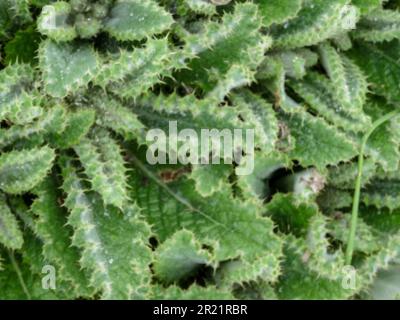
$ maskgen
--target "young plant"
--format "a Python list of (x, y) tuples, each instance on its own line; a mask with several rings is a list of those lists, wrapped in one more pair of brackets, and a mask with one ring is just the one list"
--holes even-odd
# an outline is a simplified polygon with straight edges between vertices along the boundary
[[(400, 71), (400, 3), (395, 0), (230, 0), (64, 0), (6, 0), (0, 2), (0, 299), (351, 299), (396, 296), (400, 291), (397, 273), (400, 256), (400, 119), (398, 110)], [(188, 128), (199, 138), (204, 129), (220, 132), (253, 132), (252, 145), (242, 138), (230, 144), (239, 161), (206, 151), (204, 160), (218, 160), (219, 164), (184, 162), (151, 164), (146, 157), (155, 145), (148, 136), (156, 129), (166, 134), (172, 121), (179, 133)], [(171, 161), (185, 143), (165, 134), (168, 145), (154, 153)], [(179, 159), (192, 156), (185, 148)]]

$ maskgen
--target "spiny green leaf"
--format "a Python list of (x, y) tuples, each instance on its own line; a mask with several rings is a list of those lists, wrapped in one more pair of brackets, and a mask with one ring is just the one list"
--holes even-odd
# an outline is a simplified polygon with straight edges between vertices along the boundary
[(253, 125), (255, 133), (255, 144), (262, 149), (265, 154), (269, 154), (274, 150), (278, 140), (278, 135), (279, 129), (278, 120), (271, 104), (268, 104), (265, 100), (249, 91), (242, 91), (241, 93), (232, 95), (231, 100), (234, 106), (238, 107), (240, 116), (243, 121)]
[(30, 190), (33, 188), (43, 180), (52, 166), (55, 156), (54, 150), (46, 146), (32, 149), (27, 149), (19, 151), (15, 150), (8, 153), (3, 153), (0, 157), (0, 189), (8, 193), (15, 194), (19, 194)]
[(56, 135), (61, 133), (65, 129), (66, 113), (66, 109), (61, 105), (57, 105), (49, 109), (43, 108), (42, 112), (44, 113), (43, 115), (33, 122), (29, 124), (23, 125), (14, 125), (7, 129), (3, 128), (0, 128), (0, 147), (6, 146), (16, 142), (16, 141), (25, 139), (34, 140), (34, 138), (41, 138), (45, 136)]
[(183, 280), (195, 274), (198, 269), (202, 266), (212, 264), (212, 259), (211, 254), (202, 248), (200, 243), (197, 240), (192, 232), (185, 230), (179, 230), (160, 245), (155, 252), (154, 272), (159, 279), (167, 283), (171, 283)]
[(11, 211), (8, 205), (4, 194), (0, 194), (0, 243), (6, 247), (12, 249), (20, 249), (23, 244), (23, 237), (22, 233), (20, 229), (16, 218)]
[(121, 51), (118, 57), (101, 66), (95, 79), (94, 83), (104, 88), (108, 88), (117, 95), (123, 98), (135, 98), (154, 85), (160, 82), (160, 77), (168, 75), (172, 69), (170, 59), (173, 53), (168, 47), (167, 38), (153, 40), (149, 39), (144, 49), (136, 48), (133, 52), (127, 51)]
[(270, 45), (271, 39), (267, 36), (263, 36), (258, 32), (262, 24), (261, 17), (255, 4), (249, 3), (237, 4), (233, 13), (225, 13), (222, 19), (221, 23), (211, 21), (204, 24), (199, 32), (195, 33), (190, 33), (186, 30), (182, 37), (185, 43), (184, 50), (188, 56), (198, 56), (198, 58), (192, 59), (188, 64), (190, 70), (184, 70), (176, 76), (178, 79), (189, 84), (194, 84), (199, 86), (206, 91), (211, 91), (219, 79), (223, 79), (225, 74), (231, 69), (232, 65), (238, 65), (247, 66), (250, 70), (254, 70), (262, 60), (265, 52)]
[(265, 76), (267, 76), (267, 79), (263, 79), (263, 84), (267, 90), (271, 92), (274, 97), (274, 103), (287, 113), (299, 112), (303, 109), (301, 105), (295, 101), (287, 94), (285, 85), (286, 83), (286, 74), (285, 67), (283, 63), (280, 59), (265, 59), (262, 67), (267, 63), (272, 62), (273, 66), (273, 70), (267, 70), (267, 74), (264, 73), (265, 69), (261, 71), (265, 74), (258, 75), (261, 79)]
[(362, 191), (362, 201), (367, 205), (373, 205), (378, 208), (382, 208), (386, 207), (392, 210), (400, 207), (400, 178), (396, 171), (392, 173), (384, 174), (377, 175)]
[[(362, 252), (369, 254), (376, 252), (380, 248), (381, 242), (378, 238), (376, 232), (367, 224), (359, 217), (357, 224), (357, 229), (355, 241), (355, 245), (354, 250)], [(331, 236), (340, 241), (345, 245), (347, 244), (349, 236), (350, 228), (350, 215), (345, 215), (332, 221), (330, 221), (328, 227), (330, 231)]]
[(70, 211), (68, 222), (74, 230), (74, 235), (71, 243), (82, 250), (80, 264), (91, 272), (91, 284), (95, 289), (100, 290), (102, 299), (137, 299), (142, 298), (149, 292), (150, 278), (149, 265), (151, 261), (151, 253), (148, 243), (150, 232), (149, 226), (139, 218), (137, 209), (134, 205), (126, 209), (125, 216), (120, 211), (111, 207), (104, 207), (101, 200), (95, 193), (85, 193), (86, 187), (77, 175), (76, 169), (72, 166), (71, 161), (67, 159), (62, 166), (64, 181), (63, 188), (67, 195), (65, 204)]
[(290, 129), (290, 133), (295, 139), (295, 148), (290, 153), (292, 158), (299, 160), (303, 166), (308, 166), (313, 165), (321, 169), (327, 165), (332, 164), (336, 164), (342, 161), (348, 161), (356, 155), (354, 146), (351, 141), (347, 139), (344, 135), (321, 119), (310, 115), (306, 113), (301, 113), (289, 117), (286, 121)]
[[(24, 233), (24, 245), (22, 249), (22, 260), (19, 266), (28, 291), (32, 299), (50, 299), (55, 300), (59, 299), (70, 300), (84, 298), (71, 285), (69, 282), (64, 281), (62, 277), (58, 277), (58, 269), (49, 261), (43, 256), (43, 242), (37, 237), (28, 228)], [(55, 275), (55, 287), (47, 287), (51, 282), (50, 277), (45, 277), (50, 275), (53, 270), (52, 267), (54, 267)]]
[(84, 109), (82, 110), (78, 110), (74, 112), (69, 112), (66, 116), (66, 120), (65, 129), (61, 132), (53, 134), (50, 139), (55, 144), (60, 148), (67, 148), (71, 147), (80, 143), (81, 139), (86, 136), (95, 121), (95, 110)]
[[(354, 182), (357, 176), (358, 170), (357, 164), (353, 162), (347, 163), (334, 167), (329, 168), (329, 171), (327, 179), (327, 184), (330, 186), (341, 189), (352, 189), (354, 186)], [(377, 167), (374, 161), (366, 159), (364, 163), (363, 170), (363, 177), (362, 184), (365, 185), (369, 183), (373, 178), (376, 173)]]
[(19, 63), (8, 66), (0, 72), (0, 119), (3, 120), (7, 119), (18, 124), (30, 123), (31, 121), (41, 115), (41, 111), (40, 104), (42, 99), (37, 91), (30, 92), (34, 79), (34, 70), (29, 64), (17, 64)]
[[(400, 123), (399, 118), (393, 118), (392, 120), (378, 128), (372, 135), (366, 145), (366, 155), (368, 155), (386, 171), (394, 171), (399, 168), (400, 142), (400, 137), (397, 128)], [(393, 106), (389, 105), (382, 99), (371, 99), (365, 106), (364, 108), (367, 114), (375, 121), (393, 109)]]
[(57, 191), (57, 186), (52, 178), (48, 178), (35, 188), (35, 192), (38, 197), (34, 202), (32, 206), (33, 213), (37, 216), (35, 224), (35, 232), (43, 242), (43, 254), (46, 259), (57, 265), (57, 274), (59, 278), (70, 283), (77, 297), (91, 296), (94, 290), (91, 288), (84, 272), (79, 265), (80, 254), (77, 248), (71, 246), (72, 229), (67, 225), (66, 212), (59, 205), (60, 195)]
[(93, 49), (90, 45), (81, 45), (65, 43), (66, 44), (58, 44), (48, 40), (41, 43), (39, 50), (39, 55), (40, 67), (42, 71), (42, 75), (46, 92), (54, 97), (62, 98), (74, 91), (85, 86), (92, 80), (96, 73), (98, 66), (98, 59)]
[[(390, 119), (373, 133), (365, 144), (359, 219), (355, 234), (353, 266), (345, 265), (344, 248), (348, 243), (355, 178), (360, 174), (356, 159), (363, 136), (377, 119), (393, 114), (399, 100), (400, 0), (268, 0), (243, 1), (221, 0), (5, 0), (0, 2), (0, 37), (3, 68), (0, 72), (0, 208), (0, 268), (0, 299), (206, 299), (368, 299), (375, 280), (400, 261), (400, 177), (400, 117)], [(53, 266), (56, 272), (56, 289), (43, 290), (44, 272)]]
[(308, 202), (297, 199), (294, 194), (289, 194), (277, 193), (266, 206), (266, 214), (272, 218), (278, 225), (281, 231), (287, 233), (291, 233), (298, 236), (306, 234), (310, 222), (310, 218), (318, 214), (318, 208), (316, 204), (312, 202), (308, 203)]
[(358, 25), (357, 29), (353, 32), (353, 36), (356, 38), (362, 39), (366, 41), (375, 42), (389, 41), (400, 38), (400, 13), (393, 10), (389, 10), (377, 9), (363, 16)]
[(324, 189), (318, 197), (317, 201), (323, 212), (329, 214), (334, 214), (338, 210), (342, 210), (342, 209), (351, 207), (352, 202), (353, 200), (352, 195), (353, 197), (353, 192), (346, 190), (340, 190), (329, 186)]
[(254, 2), (259, 5), (260, 11), (263, 17), (263, 24), (267, 27), (273, 24), (281, 24), (287, 21), (296, 17), (302, 7), (303, 0), (278, 0), (266, 1), (258, 0)]
[(274, 287), (270, 284), (266, 282), (260, 281), (258, 282), (252, 282), (248, 284), (244, 284), (243, 286), (237, 287), (234, 290), (235, 298), (242, 300), (278, 300)]
[(15, 34), (14, 38), (7, 43), (4, 48), (5, 54), (5, 63), (10, 64), (20, 62), (28, 63), (33, 64), (37, 64), (36, 52), (39, 45), (40, 40), (40, 34), (35, 30), (35, 26), (32, 25), (27, 28), (19, 31)]
[(125, 106), (119, 101), (108, 96), (102, 95), (98, 95), (93, 98), (92, 102), (97, 111), (97, 117), (96, 122), (102, 126), (110, 129), (119, 134), (127, 140), (137, 139), (142, 140), (144, 136), (144, 131), (145, 127), (138, 118), (138, 115), (131, 109)]
[(301, 79), (306, 75), (307, 69), (317, 64), (318, 60), (318, 55), (312, 51), (307, 49), (298, 49), (296, 50), (288, 51), (284, 51), (277, 53), (272, 53), (266, 56), (264, 60), (258, 69), (257, 78), (262, 79), (266, 79), (278, 76), (281, 71), (282, 66), (286, 76), (297, 79)]
[(15, 0), (9, 1), (11, 0), (6, 0), (10, 5), (10, 12), (11, 12), (14, 19), (19, 18), (23, 24), (24, 23), (30, 22), (32, 21), (32, 17), (31, 13), (29, 9), (29, 1), (25, 0)]
[[(154, 181), (145, 188), (140, 187), (141, 180), (136, 177), (132, 176), (134, 185), (133, 190), (133, 197), (143, 209), (143, 213), (153, 226), (159, 240), (163, 241), (175, 232), (183, 228), (193, 232), (199, 241), (212, 247), (216, 261), (239, 258), (244, 262), (240, 270), (244, 271), (249, 264), (256, 263), (259, 269), (257, 275), (262, 275), (263, 264), (258, 262), (270, 257), (278, 259), (280, 255), (280, 240), (272, 233), (273, 225), (269, 218), (261, 217), (256, 205), (235, 199), (231, 195), (228, 190), (222, 190), (211, 197), (203, 198), (199, 196), (190, 180), (177, 181), (172, 185), (166, 186), (154, 175), (137, 162), (140, 167)], [(179, 187), (179, 194), (175, 192), (175, 187)], [(273, 276), (269, 273), (265, 273), (266, 277)]]
[(214, 15), (216, 12), (216, 6), (212, 3), (211, 3), (207, 0), (184, 0), (184, 2), (193, 12), (206, 15)]
[(254, 281), (259, 282), (259, 281), (275, 283), (282, 272), (279, 259), (273, 254), (269, 254), (258, 258), (250, 262), (243, 260), (233, 260), (222, 264), (216, 275), (218, 285), (222, 287), (233, 288), (237, 285), (243, 286), (247, 283), (250, 283)]
[(396, 233), (400, 231), (400, 209), (390, 210), (386, 208), (379, 209), (373, 206), (369, 207), (363, 206), (360, 210), (361, 217), (366, 223), (370, 225), (375, 229), (380, 231), (386, 234), (391, 234)]
[(225, 164), (218, 165), (194, 165), (191, 173), (189, 177), (195, 181), (195, 187), (197, 192), (202, 196), (206, 197), (210, 196), (214, 193), (229, 187), (229, 183), (228, 180), (229, 176), (232, 172), (232, 166)]
[[(320, 115), (325, 118), (334, 125), (349, 131), (357, 132), (364, 131), (368, 128), (371, 122), (368, 116), (364, 114), (361, 107), (363, 103), (362, 104), (361, 97), (359, 103), (355, 97), (351, 96), (348, 98), (353, 100), (343, 103), (343, 97), (339, 101), (337, 97), (343, 95), (334, 88), (339, 84), (332, 83), (325, 77), (317, 73), (310, 72), (302, 81), (293, 80), (289, 82), (291, 88), (300, 96), (304, 99), (306, 103)], [(341, 86), (342, 90), (346, 89)]]
[(28, 291), (24, 290), (20, 281), (17, 280), (18, 276), (15, 269), (9, 261), (4, 265), (4, 270), (0, 272), (0, 300), (27, 300), (31, 299), (40, 300), (52, 300), (67, 299), (68, 296), (58, 290), (56, 291), (43, 289), (41, 280), (43, 275), (39, 274), (35, 274), (30, 271), (28, 265), (18, 262), (18, 265), (24, 284)]
[(281, 49), (293, 49), (317, 44), (325, 40), (345, 32), (354, 28), (359, 18), (357, 8), (349, 4), (349, 0), (315, 0), (313, 1), (306, 1), (295, 19), (289, 21), (284, 25), (274, 28), (272, 34), (275, 38), (274, 47)]
[(362, 15), (363, 14), (367, 13), (377, 8), (381, 7), (382, 3), (386, 1), (387, 0), (352, 0), (352, 3), (358, 7), (361, 11)]
[(391, 51), (396, 52), (400, 46), (396, 41), (380, 47), (365, 43), (359, 42), (349, 53), (350, 57), (354, 59), (359, 66), (368, 77), (369, 82), (373, 91), (376, 95), (383, 96), (391, 102), (400, 101), (400, 96), (398, 88), (400, 69), (400, 65), (396, 56), (391, 55)]
[(140, 40), (162, 32), (170, 27), (173, 22), (172, 16), (161, 7), (153, 0), (118, 0), (112, 8), (109, 17), (105, 22), (105, 30), (119, 40), (124, 41)]
[(247, 67), (240, 65), (233, 65), (226, 73), (221, 80), (219, 80), (215, 87), (207, 94), (207, 98), (213, 100), (219, 101), (223, 101), (226, 96), (233, 90), (244, 86), (249, 85), (253, 82), (255, 72)]
[(125, 173), (126, 171), (120, 147), (115, 140), (111, 138), (107, 132), (103, 131), (99, 131), (95, 138), (83, 138), (79, 144), (74, 146), (74, 149), (77, 153), (81, 162), (85, 169), (86, 174), (90, 180), (93, 190), (97, 191), (103, 198), (105, 205), (113, 205), (122, 209), (127, 200), (127, 185)]
[(277, 294), (280, 299), (295, 299), (324, 300), (347, 299), (354, 295), (354, 290), (346, 289), (343, 286), (341, 276), (343, 275), (340, 269), (335, 271), (339, 278), (333, 280), (322, 277), (316, 272), (310, 270), (307, 266), (307, 261), (310, 253), (305, 253), (304, 251), (298, 250), (299, 246), (298, 241), (290, 236), (287, 240), (287, 244), (285, 252), (285, 260), (283, 266), (285, 273), (281, 278), (276, 290)]
[[(243, 139), (235, 145), (236, 150), (240, 149), (245, 152), (249, 147), (249, 142), (254, 131), (254, 143), (257, 148), (270, 152), (273, 141), (265, 141), (265, 133), (260, 122), (267, 120), (261, 118), (258, 113), (252, 114), (251, 106), (244, 106), (243, 108), (226, 106), (220, 107), (215, 100), (205, 99), (198, 99), (193, 95), (187, 95), (181, 98), (178, 94), (162, 95), (156, 96), (151, 94), (146, 97), (139, 99), (134, 109), (140, 120), (149, 128), (157, 128), (168, 132), (172, 123), (167, 119), (175, 119), (178, 132), (183, 129), (190, 128), (200, 136), (204, 133), (204, 129), (209, 130), (209, 133), (216, 132), (219, 140), (224, 139), (228, 131), (230, 138), (235, 129), (242, 129), (241, 134)], [(268, 108), (269, 106), (262, 103), (260, 104), (255, 100), (253, 109), (257, 111), (258, 106), (262, 114), (262, 108)], [(219, 152), (217, 157), (232, 158), (231, 154), (227, 156), (222, 155), (222, 150), (218, 150), (217, 146), (213, 145), (212, 149), (215, 153)], [(174, 146), (171, 142), (170, 150), (178, 154), (179, 146)], [(240, 117), (241, 112), (247, 121), (243, 121)], [(196, 103), (200, 107), (192, 108)], [(257, 126), (261, 130), (253, 130)], [(270, 129), (264, 128), (271, 134)], [(229, 147), (225, 151), (230, 152)], [(268, 114), (268, 110), (263, 110)]]
[(307, 261), (307, 265), (311, 270), (328, 279), (335, 280), (340, 279), (341, 275), (338, 271), (344, 267), (344, 254), (340, 249), (331, 253), (329, 241), (327, 237), (328, 231), (327, 221), (326, 217), (317, 214), (311, 218), (307, 235), (305, 242), (306, 251), (304, 253), (308, 252), (310, 256)]
[(332, 83), (335, 96), (343, 106), (347, 112), (360, 112), (366, 100), (367, 88), (367, 82), (366, 78), (357, 65), (344, 55), (339, 53), (331, 46), (327, 43), (326, 43), (319, 46), (319, 50), (324, 68), (325, 68)]
[(377, 253), (366, 258), (362, 266), (359, 267), (358, 272), (358, 287), (364, 288), (370, 286), (373, 282), (378, 272), (379, 271), (388, 269), (392, 263), (398, 261), (400, 254), (400, 234), (398, 233), (388, 237), (383, 245), (381, 250)]

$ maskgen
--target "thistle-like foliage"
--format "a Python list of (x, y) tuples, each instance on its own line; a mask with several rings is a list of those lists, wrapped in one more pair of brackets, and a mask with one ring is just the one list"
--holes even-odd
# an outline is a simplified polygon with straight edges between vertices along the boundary
[(349, 0), (318, 0), (314, 1), (305, 1), (302, 8), (297, 17), (283, 25), (273, 30), (273, 33), (277, 38), (274, 45), (277, 48), (291, 49), (314, 45), (341, 33), (345, 32), (354, 28), (358, 19), (358, 13), (357, 8), (349, 4)]
[(113, 205), (122, 209), (127, 200), (127, 186), (124, 163), (120, 148), (116, 142), (109, 136), (107, 132), (103, 131), (98, 133), (94, 139), (86, 138), (73, 148), (78, 155), (80, 160), (91, 183), (93, 190), (97, 191), (102, 196), (105, 205)]
[(0, 131), (2, 133), (0, 137), (0, 146), (4, 147), (23, 139), (30, 139), (34, 140), (35, 138), (40, 140), (44, 138), (45, 136), (56, 135), (62, 132), (65, 128), (66, 110), (63, 106), (59, 105), (54, 107), (50, 109), (43, 109), (43, 115), (31, 123), (24, 125), (13, 125), (8, 128), (1, 128)]
[(332, 83), (335, 93), (334, 93), (348, 113), (357, 112), (361, 111), (366, 99), (367, 87), (367, 82), (359, 67), (356, 65), (344, 55), (337, 52), (330, 44), (320, 45), (320, 54), (323, 65)]
[(16, 218), (11, 211), (6, 201), (6, 198), (4, 194), (0, 194), (0, 243), (6, 247), (12, 249), (21, 249), (23, 242), (23, 236), (18, 224)]
[(305, 243), (307, 249), (311, 254), (308, 260), (308, 267), (313, 271), (328, 279), (334, 280), (339, 279), (341, 275), (337, 271), (344, 266), (344, 255), (340, 252), (336, 252), (332, 253), (328, 251), (330, 244), (326, 236), (328, 232), (326, 225), (326, 218), (317, 214), (310, 219), (308, 232)]
[(104, 95), (100, 94), (91, 101), (97, 112), (97, 117), (96, 122), (100, 124), (101, 126), (109, 129), (120, 135), (127, 140), (137, 139), (141, 142), (144, 137), (144, 132), (145, 126), (140, 121), (137, 114), (116, 99), (108, 97)]
[(55, 156), (54, 150), (46, 146), (41, 148), (27, 149), (19, 151), (15, 150), (8, 153), (3, 153), (0, 157), (0, 188), (5, 192), (12, 194), (19, 194), (30, 190), (38, 184), (45, 177), (52, 166)]
[(386, 98), (392, 102), (400, 100), (399, 92), (397, 87), (399, 74), (398, 71), (400, 67), (397, 62), (396, 53), (399, 47), (399, 42), (396, 41), (389, 44), (384, 44), (379, 46), (375, 46), (365, 42), (361, 42), (350, 51), (350, 55), (364, 71), (364, 73), (368, 75), (371, 86), (375, 94)]
[[(400, 2), (396, 0), (123, 0), (5, 0), (0, 2), (0, 175), (0, 299), (345, 299), (395, 297), (400, 294), (398, 271), (400, 256), (400, 116), (389, 119), (364, 140), (371, 128), (398, 108), (400, 75)], [(220, 141), (231, 144), (224, 133), (242, 129), (242, 140), (234, 141), (230, 155), (215, 147), (203, 153), (199, 147), (197, 157), (185, 141), (175, 141), (171, 129), (176, 124), (177, 130), (191, 129), (201, 141), (203, 130), (218, 130)], [(55, 290), (44, 290), (41, 283), (44, 267), (54, 266), (57, 281)], [(357, 161), (361, 143), (365, 144), (360, 182), (361, 194), (352, 198), (361, 167)], [(163, 130), (167, 144), (154, 149), (157, 141), (148, 138), (153, 129)], [(356, 225), (350, 213), (358, 201), (360, 210)], [(148, 162), (148, 152), (166, 164)], [(350, 271), (356, 271), (354, 281), (347, 282)], [(345, 264), (351, 249), (352, 267)], [(218, 162), (210, 165), (199, 159)], [(249, 141), (254, 133), (254, 148)]]
[(66, 119), (62, 119), (64, 126), (64, 130), (52, 133), (50, 137), (51, 142), (59, 147), (59, 148), (66, 149), (78, 144), (81, 140), (87, 134), (94, 123), (96, 114), (94, 110), (84, 109), (73, 112), (69, 112), (66, 116)]
[(373, 181), (365, 187), (363, 198), (363, 201), (368, 205), (374, 205), (379, 208), (386, 207), (392, 210), (399, 207), (399, 186), (400, 178), (397, 172), (395, 172), (388, 174), (379, 174), (375, 176)]
[[(273, 192), (269, 183), (265, 183), (265, 181), (269, 181), (273, 174), (280, 169), (283, 169), (290, 166), (289, 159), (276, 153), (271, 154), (267, 155), (261, 153), (257, 153), (255, 158), (254, 169), (251, 174), (238, 177), (238, 185), (244, 197), (251, 199), (253, 201), (259, 202), (261, 200), (271, 197)], [(246, 163), (242, 164), (246, 166)]]
[[(357, 238), (355, 250), (366, 253), (371, 254), (379, 250), (379, 247), (383, 242), (378, 238), (377, 233), (371, 226), (367, 224), (361, 219), (358, 219)], [(335, 220), (330, 221), (329, 229), (331, 234), (337, 239), (343, 242), (343, 243), (347, 243), (350, 227), (350, 220), (348, 216), (344, 216)]]
[(157, 5), (156, 1), (152, 0), (117, 0), (115, 4), (112, 8), (109, 16), (105, 22), (105, 30), (119, 40), (125, 41), (128, 40), (139, 40), (162, 32), (170, 27), (173, 22), (172, 16), (161, 7)]
[[(178, 181), (175, 186), (166, 186), (151, 174), (150, 178), (154, 181), (145, 189), (139, 189), (135, 184), (133, 188), (134, 196), (140, 206), (144, 209), (143, 213), (153, 226), (158, 238), (163, 241), (182, 227), (193, 232), (199, 242), (213, 248), (214, 259), (218, 262), (241, 257), (236, 267), (226, 273), (232, 283), (239, 283), (243, 281), (256, 280), (259, 276), (267, 281), (274, 281), (279, 274), (279, 261), (281, 246), (281, 240), (272, 232), (273, 224), (269, 218), (261, 216), (255, 204), (248, 202), (240, 202), (224, 190), (214, 193), (211, 197), (205, 198), (198, 195), (191, 181)], [(231, 272), (242, 277), (230, 276)], [(180, 194), (173, 189), (179, 188)], [(268, 261), (268, 266), (264, 265)]]
[(69, 282), (74, 289), (76, 296), (88, 296), (93, 292), (86, 277), (85, 273), (81, 271), (79, 264), (79, 252), (76, 248), (71, 246), (72, 229), (66, 225), (67, 222), (65, 209), (60, 207), (58, 202), (59, 194), (56, 183), (49, 177), (34, 189), (38, 197), (34, 202), (32, 206), (32, 210), (36, 217), (35, 228), (35, 233), (43, 242), (43, 256), (49, 261), (57, 265), (58, 276), (64, 281)]
[(90, 270), (91, 274), (90, 282), (93, 287), (101, 292), (104, 299), (124, 299), (143, 298), (148, 292), (148, 283), (150, 279), (147, 269), (151, 260), (150, 248), (145, 244), (150, 235), (149, 226), (139, 219), (137, 208), (132, 205), (126, 209), (126, 215), (123, 219), (120, 212), (114, 208), (104, 206), (100, 198), (95, 193), (86, 193), (84, 184), (77, 174), (76, 170), (69, 159), (64, 159), (63, 170), (64, 183), (62, 188), (68, 195), (66, 199), (66, 206), (71, 212), (67, 222), (74, 230), (71, 244), (83, 250), (80, 262), (82, 266)]
[[(328, 124), (322, 118), (313, 117), (306, 113), (290, 116), (285, 121), (291, 130), (291, 134), (295, 140), (295, 147), (291, 152), (291, 156), (299, 161), (304, 166), (314, 165), (320, 169), (330, 164), (336, 164), (342, 161), (348, 161), (356, 155), (355, 146), (345, 135)], [(324, 149), (324, 145), (329, 147)]]
[(97, 1), (77, 0), (72, 0), (71, 2), (61, 1), (43, 7), (42, 12), (38, 20), (38, 27), (40, 32), (45, 35), (58, 42), (63, 42), (70, 41), (78, 37), (83, 38), (90, 38), (104, 30), (117, 39), (123, 41), (139, 40), (162, 32), (170, 27), (173, 22), (172, 16), (161, 7), (153, 0), (140, 1), (136, 0), (118, 0), (111, 6), (114, 1), (104, 0)]
[[(290, 81), (290, 85), (296, 93), (300, 95), (305, 101), (312, 108), (334, 125), (338, 126), (346, 130), (358, 132), (363, 131), (371, 122), (367, 115), (365, 115), (360, 107), (357, 108), (357, 102), (350, 97), (346, 100), (342, 92), (339, 94), (334, 92), (336, 87), (334, 82), (329, 82), (325, 77), (318, 74), (310, 72), (304, 79), (303, 81), (294, 80)], [(342, 101), (338, 101), (335, 97), (339, 97), (340, 95)], [(346, 84), (341, 86), (342, 90), (346, 88)], [(333, 76), (334, 79), (338, 80), (339, 79)], [(349, 95), (349, 91), (345, 93)]]
[(213, 4), (207, 1), (203, 0), (183, 0), (182, 2), (191, 10), (196, 13), (198, 13), (206, 15), (212, 15), (216, 13), (216, 6)]
[(49, 41), (45, 41), (41, 46), (39, 53), (40, 64), (43, 74), (43, 78), (45, 89), (49, 95), (59, 98), (63, 97), (77, 89), (87, 85), (96, 73), (98, 61), (96, 55), (90, 46), (78, 46), (71, 44), (59, 44)]
[[(128, 51), (121, 51), (118, 57), (109, 61), (101, 67), (94, 81), (95, 84), (104, 88), (109, 87), (110, 91), (123, 98), (135, 98), (154, 85), (160, 82), (160, 77), (168, 75), (171, 70), (171, 64), (170, 60), (172, 53), (168, 47), (168, 40), (166, 38), (158, 40), (149, 40), (145, 48), (141, 49), (136, 49), (132, 52)], [(146, 70), (146, 72), (141, 71)]]
[(229, 187), (227, 180), (231, 172), (231, 168), (229, 165), (221, 164), (217, 165), (213, 168), (207, 165), (194, 165), (190, 176), (195, 182), (195, 187), (197, 192), (201, 195), (205, 197), (210, 196), (214, 193)]
[(249, 3), (237, 5), (235, 11), (231, 14), (225, 14), (221, 23), (217, 23), (213, 21), (207, 22), (201, 27), (199, 32), (195, 33), (184, 32), (183, 39), (186, 45), (185, 48), (187, 55), (197, 55), (198, 59), (192, 59), (188, 65), (189, 70), (184, 70), (179, 76), (180, 80), (197, 84), (206, 91), (211, 91), (213, 85), (221, 78), (236, 75), (230, 68), (237, 68), (237, 64), (243, 65), (253, 71), (262, 60), (265, 52), (271, 43), (271, 38), (258, 32), (262, 25), (262, 18), (256, 5)]
[(399, 39), (400, 35), (400, 28), (399, 21), (400, 15), (397, 11), (377, 9), (366, 15), (360, 22), (358, 29), (354, 32), (354, 36), (367, 41), (374, 42), (390, 41), (394, 39)]
[(263, 17), (263, 23), (265, 26), (269, 26), (273, 24), (280, 24), (285, 22), (296, 17), (296, 16), (302, 7), (302, 0), (278, 0), (266, 1), (258, 0), (254, 2), (256, 2), (259, 6), (261, 13)]
[(0, 84), (1, 92), (0, 99), (1, 103), (0, 114), (0, 119), (12, 121), (13, 123), (20, 124), (28, 123), (39, 116), (40, 116), (42, 111), (40, 107), (41, 97), (39, 93), (28, 93), (32, 86), (34, 79), (34, 71), (31, 66), (23, 64), (15, 64), (0, 71)]
[(154, 268), (155, 273), (159, 279), (168, 283), (175, 282), (182, 280), (194, 274), (198, 268), (204, 265), (210, 264), (212, 260), (210, 253), (201, 248), (201, 244), (195, 238), (194, 234), (185, 230), (181, 230), (174, 234), (157, 249)]
[[(294, 239), (293, 237), (289, 237), (286, 244), (284, 267), (286, 271), (278, 285), (278, 297), (282, 299), (345, 299), (350, 297), (354, 294), (353, 290), (345, 289), (342, 285), (341, 279), (334, 280), (319, 276), (319, 273), (309, 269), (307, 263), (311, 252), (304, 250), (304, 247), (299, 243), (298, 239)], [(321, 248), (322, 250), (326, 250), (326, 248)], [(340, 275), (340, 269), (338, 270)]]

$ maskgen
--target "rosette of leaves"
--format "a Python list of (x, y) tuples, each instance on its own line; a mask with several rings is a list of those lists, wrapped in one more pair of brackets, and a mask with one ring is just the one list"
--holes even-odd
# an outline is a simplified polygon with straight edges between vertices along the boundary
[[(399, 120), (394, 118), (376, 131), (366, 145), (361, 200), (361, 215), (358, 225), (353, 263), (357, 276), (353, 286), (343, 286), (346, 269), (344, 251), (350, 230), (350, 214), (357, 169), (358, 146), (373, 122), (396, 108), (399, 98), (398, 82), (400, 22), (398, 1), (320, 0), (265, 1), (151, 0), (104, 0), (38, 1), (9, 1), (0, 4), (1, 46), (5, 48), (7, 65), (0, 72), (0, 299), (276, 299), (332, 299), (381, 297), (398, 264), (400, 251), (399, 208)], [(213, 165), (149, 165), (144, 158), (149, 144), (145, 135), (152, 128), (168, 129), (168, 121), (177, 121), (178, 129), (253, 129), (255, 133), (254, 171), (243, 177), (237, 171), (252, 158), (245, 154), (241, 163)], [(41, 288), (42, 267), (50, 264), (56, 269), (57, 287), (54, 291)], [(30, 35), (36, 35), (34, 48), (23, 53), (19, 48)], [(397, 288), (389, 287), (390, 296), (395, 297)]]

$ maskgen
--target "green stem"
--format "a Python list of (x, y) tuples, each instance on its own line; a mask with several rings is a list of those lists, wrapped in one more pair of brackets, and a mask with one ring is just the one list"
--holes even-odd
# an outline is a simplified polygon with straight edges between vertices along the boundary
[(400, 111), (396, 110), (387, 114), (376, 121), (365, 135), (362, 140), (358, 160), (358, 173), (355, 185), (355, 190), (353, 198), (352, 214), (351, 219), (350, 232), (347, 245), (346, 252), (346, 264), (351, 265), (354, 248), (354, 245), (356, 233), (358, 216), (361, 188), (363, 170), (364, 160), (364, 155), (367, 142), (370, 137), (375, 130), (380, 126), (394, 117), (400, 115)]
[(13, 251), (9, 250), (8, 252), (11, 263), (16, 273), (21, 286), (28, 300), (31, 300), (31, 297), (29, 291), (26, 286), (25, 282), (23, 278), (22, 273), (15, 258)]

